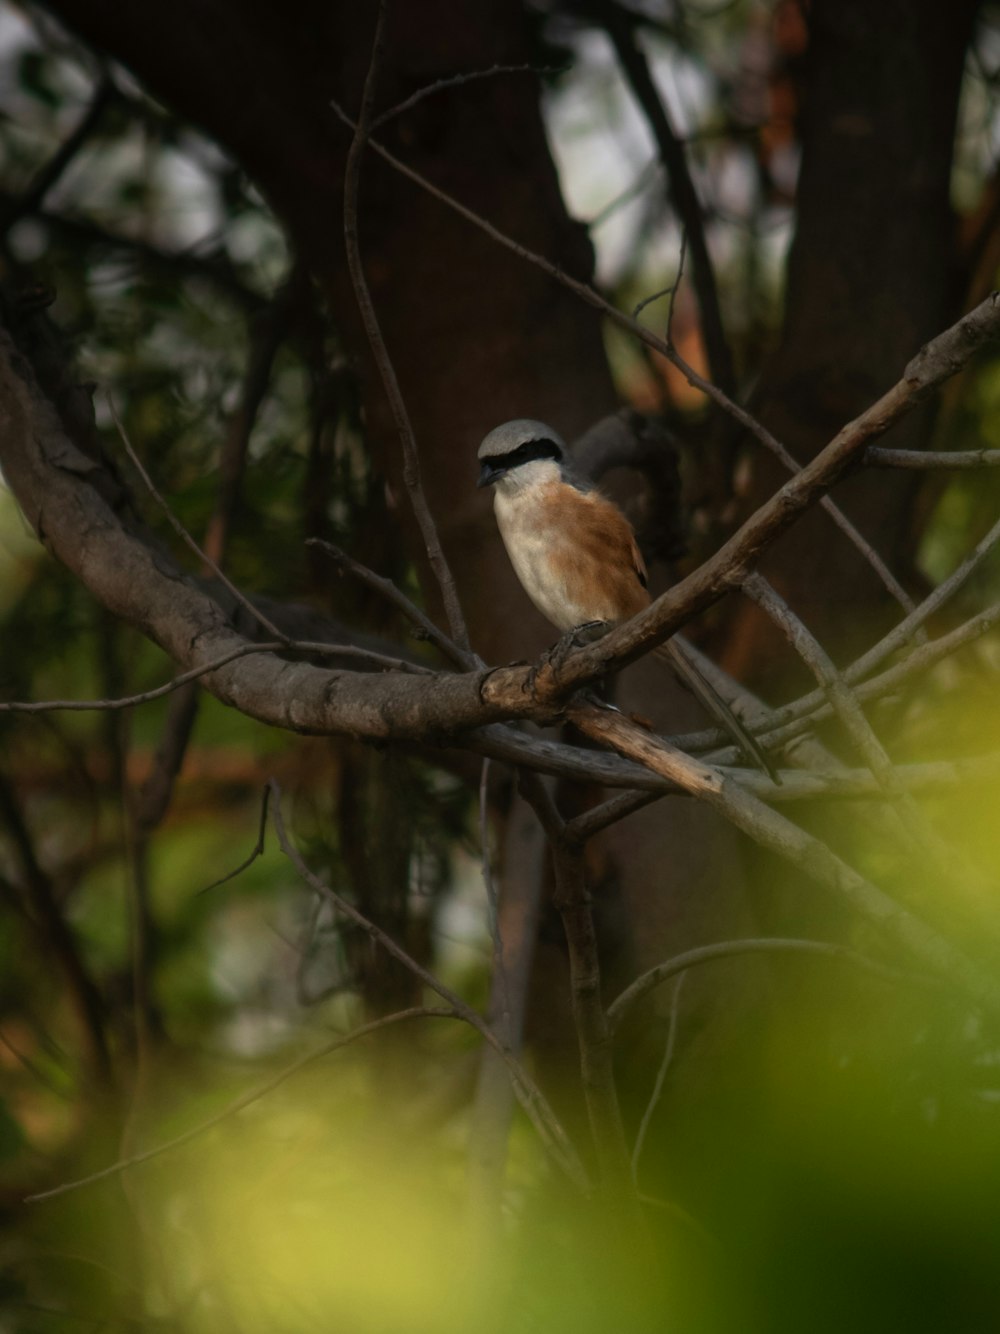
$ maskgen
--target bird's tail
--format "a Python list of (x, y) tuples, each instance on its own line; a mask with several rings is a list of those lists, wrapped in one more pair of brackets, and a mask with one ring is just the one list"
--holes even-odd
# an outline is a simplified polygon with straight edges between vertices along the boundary
[(672, 639), (654, 650), (655, 654), (665, 660), (706, 709), (731, 736), (737, 746), (756, 762), (775, 782), (780, 782), (775, 766), (767, 754), (738, 718), (731, 708), (686, 654), (681, 644)]

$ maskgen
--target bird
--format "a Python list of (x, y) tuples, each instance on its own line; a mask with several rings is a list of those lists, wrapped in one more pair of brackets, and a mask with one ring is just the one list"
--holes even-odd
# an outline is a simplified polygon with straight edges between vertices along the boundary
[[(481, 467), (477, 486), (494, 488), (494, 511), (499, 531), (517, 577), (534, 606), (564, 635), (572, 633), (584, 640), (632, 617), (650, 604), (646, 568), (632, 527), (622, 510), (586, 480), (575, 475), (566, 462), (566, 446), (556, 430), (540, 421), (520, 417), (491, 429), (478, 448)], [(770, 759), (710, 683), (701, 674), (674, 640), (655, 649), (742, 749), (773, 778), (777, 778)]]

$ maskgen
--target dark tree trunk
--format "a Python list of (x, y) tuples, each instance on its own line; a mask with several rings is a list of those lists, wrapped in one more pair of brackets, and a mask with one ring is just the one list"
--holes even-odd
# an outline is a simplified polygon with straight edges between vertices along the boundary
[[(758, 415), (801, 461), (812, 457), (841, 426), (886, 390), (921, 344), (957, 318), (962, 288), (955, 270), (955, 222), (949, 202), (953, 144), (963, 66), (980, 0), (943, 5), (937, 0), (815, 0), (807, 9), (810, 36), (802, 77), (802, 159), (795, 236), (789, 260), (785, 324), (780, 347), (766, 368), (755, 405)], [(827, 646), (846, 657), (868, 640), (894, 606), (868, 566), (826, 516), (814, 511), (777, 546), (765, 567), (768, 575)], [(912, 516), (916, 482), (872, 471), (838, 489), (837, 502), (898, 575), (907, 575), (913, 556)], [(743, 607), (730, 640), (728, 665), (740, 678), (764, 676), (778, 641), (755, 610)], [(890, 440), (901, 448), (925, 446), (933, 421), (933, 406), (908, 416)], [(788, 475), (762, 453), (757, 460), (749, 507), (755, 507)]]

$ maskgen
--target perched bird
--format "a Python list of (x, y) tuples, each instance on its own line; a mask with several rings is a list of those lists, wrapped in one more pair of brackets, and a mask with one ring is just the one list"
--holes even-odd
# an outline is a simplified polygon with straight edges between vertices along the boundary
[[(556, 432), (540, 421), (517, 419), (498, 426), (485, 437), (477, 453), (482, 466), (477, 486), (494, 486), (494, 508), (499, 530), (516, 574), (533, 604), (562, 633), (602, 624), (604, 629), (628, 619), (650, 604), (646, 571), (631, 525), (618, 507), (566, 467), (564, 444)], [(741, 748), (773, 776), (774, 769), (764, 751), (672, 639), (654, 652), (661, 655)]]

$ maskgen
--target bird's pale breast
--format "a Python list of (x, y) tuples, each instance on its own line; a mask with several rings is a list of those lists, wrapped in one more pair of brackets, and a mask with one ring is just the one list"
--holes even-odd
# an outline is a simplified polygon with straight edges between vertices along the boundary
[(642, 567), (630, 525), (617, 507), (596, 492), (583, 493), (563, 482), (554, 481), (505, 494), (498, 489), (495, 499), (496, 520), (515, 571), (534, 605), (559, 629), (565, 631), (591, 620), (616, 621), (626, 619), (649, 603), (640, 574)]

